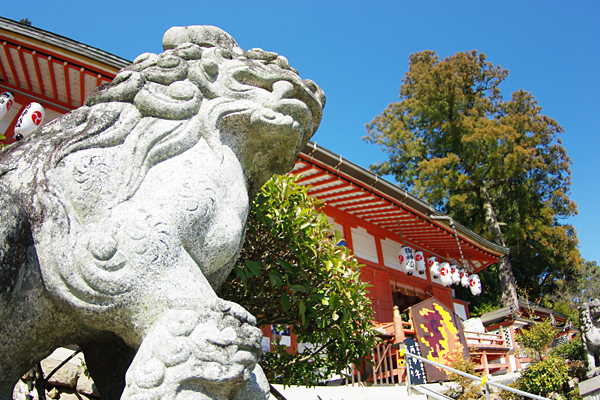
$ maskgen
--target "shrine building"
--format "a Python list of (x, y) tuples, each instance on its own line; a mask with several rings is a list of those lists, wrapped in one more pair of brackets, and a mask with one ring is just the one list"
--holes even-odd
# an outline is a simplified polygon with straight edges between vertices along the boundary
[[(508, 249), (491, 243), (404, 190), (311, 141), (300, 154), (292, 174), (301, 175), (299, 183), (308, 187), (309, 194), (327, 203), (324, 210), (333, 226), (342, 233), (347, 246), (364, 266), (361, 275), (363, 280), (370, 283), (376, 322), (383, 323), (392, 321), (392, 308), (397, 305), (401, 312), (432, 295), (444, 303), (464, 320), (469, 319), (468, 304), (464, 299), (465, 289), (459, 285), (445, 286), (431, 276), (428, 267), (423, 274), (415, 273), (410, 275), (402, 271), (398, 259), (399, 251), (403, 245), (422, 252), (426, 259), (434, 255), (440, 263), (447, 262), (475, 274), (496, 262), (507, 253)], [(111, 81), (120, 69), (131, 63), (127, 60), (56, 34), (0, 17), (0, 93), (11, 92), (15, 98), (11, 107), (0, 122), (0, 133), (7, 137), (2, 143), (9, 145), (15, 141), (13, 132), (20, 114), (27, 105), (33, 102), (41, 103), (45, 109), (44, 124), (82, 105), (86, 96), (97, 86)]]

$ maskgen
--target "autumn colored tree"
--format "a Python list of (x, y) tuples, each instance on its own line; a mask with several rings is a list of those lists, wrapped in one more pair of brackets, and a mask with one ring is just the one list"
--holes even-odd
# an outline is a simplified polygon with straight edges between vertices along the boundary
[(509, 100), (503, 100), (499, 86), (508, 75), (508, 71), (488, 61), (483, 53), (475, 51), (461, 52), (442, 59), (433, 51), (424, 51), (410, 55), (410, 67), (400, 87), (400, 101), (391, 104), (368, 125), (365, 140), (382, 146), (390, 160), (371, 166), (372, 170), (383, 175), (390, 174), (413, 192), (496, 244), (510, 248), (510, 254), (502, 259), (496, 271), (501, 283), (502, 305), (517, 307), (517, 285), (536, 297), (555, 288), (554, 282), (574, 274), (581, 264), (576, 234), (572, 226), (562, 220), (576, 214), (576, 204), (569, 199), (570, 177), (570, 160), (558, 136), (564, 130), (555, 120), (541, 113), (541, 108), (532, 94), (522, 90), (515, 91)]
[(288, 347), (274, 343), (274, 351), (264, 354), (261, 364), (271, 382), (290, 384), (314, 385), (325, 380), (332, 374), (343, 374), (348, 365), (370, 355), (375, 343), (375, 332), (371, 323), (373, 311), (366, 295), (367, 284), (360, 281), (360, 266), (345, 246), (336, 246), (341, 237), (339, 232), (333, 233), (325, 215), (319, 211), (323, 204), (308, 196), (306, 189), (294, 183), (299, 177), (277, 176), (265, 184), (251, 205), (244, 246), (234, 269), (218, 294), (223, 298), (239, 303), (257, 318), (257, 325), (291, 326), (299, 341), (313, 345), (302, 353), (287, 351)]

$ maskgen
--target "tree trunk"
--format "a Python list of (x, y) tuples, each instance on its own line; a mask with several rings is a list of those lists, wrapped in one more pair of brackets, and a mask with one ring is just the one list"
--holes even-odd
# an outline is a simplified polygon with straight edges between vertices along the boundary
[[(508, 307), (517, 312), (519, 311), (517, 291), (516, 290), (516, 281), (513, 274), (510, 259), (510, 252), (500, 260), (499, 267), (499, 271), (502, 294), (502, 303), (503, 307)], [(484, 211), (486, 225), (495, 236), (495, 243), (501, 246), (506, 247), (502, 232), (486, 188), (482, 186), (480, 193)]]

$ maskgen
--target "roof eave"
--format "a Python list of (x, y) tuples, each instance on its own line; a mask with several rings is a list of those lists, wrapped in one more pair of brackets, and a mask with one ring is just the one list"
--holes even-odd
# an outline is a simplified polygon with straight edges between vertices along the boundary
[(41, 42), (49, 44), (56, 47), (110, 66), (119, 70), (131, 64), (131, 61), (122, 58), (91, 46), (81, 43), (63, 36), (52, 33), (39, 28), (23, 24), (6, 18), (0, 17), (0, 29)]
[[(398, 200), (419, 213), (428, 216), (432, 216), (445, 217), (445, 214), (438, 211), (431, 205), (425, 202), (397, 186), (379, 177), (375, 174), (332, 152), (316, 144), (316, 142), (309, 142), (303, 150), (304, 154), (330, 166), (334, 167), (339, 171), (344, 173)], [(500, 257), (509, 253), (509, 248), (497, 245), (485, 239), (479, 235), (456, 222), (454, 222), (456, 229), (463, 237), (479, 244)], [(451, 229), (451, 225), (444, 221), (436, 220), (435, 222), (445, 225)]]

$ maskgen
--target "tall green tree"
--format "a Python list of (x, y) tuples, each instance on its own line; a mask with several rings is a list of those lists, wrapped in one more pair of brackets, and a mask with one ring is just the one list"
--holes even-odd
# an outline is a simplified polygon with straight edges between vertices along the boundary
[(563, 279), (575, 273), (580, 264), (576, 233), (571, 225), (563, 223), (563, 219), (576, 214), (576, 204), (569, 199), (570, 175), (570, 160), (558, 136), (564, 130), (555, 120), (541, 113), (541, 108), (532, 94), (522, 90), (516, 91), (506, 102), (501, 95), (500, 85), (508, 75), (508, 71), (488, 61), (483, 53), (472, 51), (463, 52), (441, 59), (431, 50), (410, 55), (410, 67), (400, 87), (400, 101), (391, 104), (368, 125), (365, 140), (382, 146), (390, 160), (371, 166), (376, 173), (393, 175), (397, 181), (493, 242), (510, 248), (510, 254), (502, 259), (497, 270), (501, 285), (501, 300), (503, 305), (517, 307), (517, 284), (534, 296), (552, 290), (557, 279)]
[(251, 205), (244, 247), (232, 273), (219, 292), (220, 297), (239, 303), (257, 318), (257, 325), (290, 326), (293, 332), (298, 335), (298, 342), (309, 343), (313, 346), (300, 353), (274, 342), (274, 351), (263, 354), (261, 365), (273, 383), (314, 385), (325, 380), (332, 374), (343, 374), (348, 366), (370, 355), (375, 343), (375, 332), (371, 323), (373, 312), (366, 291), (368, 285), (360, 280), (360, 265), (345, 247), (336, 245), (340, 239), (339, 231), (333, 234), (325, 215), (319, 211), (324, 204), (308, 196), (306, 189), (296, 184), (297, 177), (277, 176), (265, 184)]

